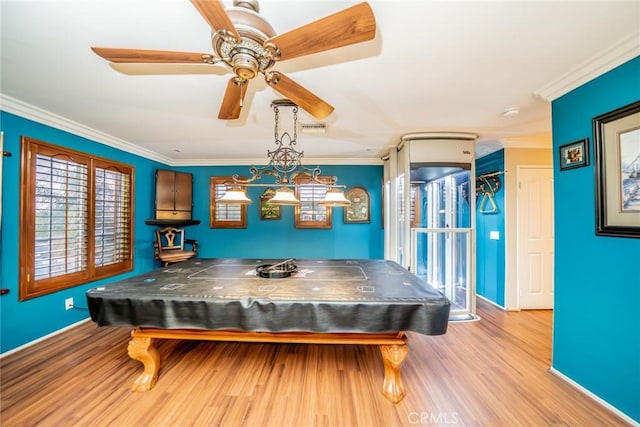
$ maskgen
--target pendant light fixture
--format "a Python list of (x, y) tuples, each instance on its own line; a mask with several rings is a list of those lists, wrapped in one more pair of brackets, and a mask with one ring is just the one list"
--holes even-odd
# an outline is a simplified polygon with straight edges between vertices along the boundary
[[(311, 169), (306, 167), (302, 164), (303, 151), (298, 151), (294, 148), (297, 144), (297, 118), (298, 106), (288, 99), (274, 100), (271, 105), (275, 114), (275, 129), (274, 133), (276, 149), (267, 153), (269, 161), (267, 165), (261, 167), (257, 166), (250, 166), (251, 178), (243, 179), (234, 174), (226, 192), (217, 202), (222, 203), (248, 204), (252, 202), (246, 195), (246, 187), (260, 186), (276, 188), (275, 195), (266, 202), (271, 204), (282, 205), (296, 205), (300, 203), (293, 190), (296, 184), (295, 179), (299, 177), (306, 177), (315, 183), (325, 186), (327, 190), (324, 198), (317, 203), (324, 206), (347, 206), (351, 203), (344, 197), (343, 190), (346, 186), (337, 184), (337, 176), (321, 177), (321, 170), (319, 166)], [(280, 108), (290, 108), (293, 116), (293, 129), (292, 134), (286, 131), (279, 133)], [(266, 175), (271, 175), (276, 183), (255, 183)]]

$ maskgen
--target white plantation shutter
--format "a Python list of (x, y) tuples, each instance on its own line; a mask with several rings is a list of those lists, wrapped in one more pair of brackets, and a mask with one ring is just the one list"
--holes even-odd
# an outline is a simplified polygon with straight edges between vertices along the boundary
[(34, 276), (35, 280), (58, 276), (87, 269), (87, 216), (88, 170), (87, 165), (66, 159), (36, 154), (34, 247), (35, 257)]
[(314, 183), (308, 183), (298, 185), (298, 195), (300, 203), (300, 218), (304, 221), (326, 221), (327, 213), (327, 209), (317, 203), (324, 198), (327, 190), (325, 185)]
[(219, 203), (218, 200), (223, 197), (227, 190), (227, 183), (233, 183), (232, 177), (227, 176), (225, 177), (211, 177), (210, 182), (210, 193), (211, 203), (210, 228), (246, 228), (246, 205), (235, 203)]
[[(332, 211), (331, 207), (323, 206), (318, 204), (325, 196), (327, 189), (326, 185), (315, 182), (310, 177), (300, 176), (295, 178), (296, 188), (296, 195), (300, 203), (295, 209), (295, 228), (331, 228), (332, 215)], [(319, 177), (319, 181), (329, 181), (330, 177)]]
[(95, 168), (95, 263), (96, 267), (100, 267), (113, 264), (127, 260), (129, 253), (129, 246), (130, 242), (129, 227), (131, 220), (131, 213), (129, 196), (130, 192), (130, 179), (129, 175), (118, 171)]
[(227, 185), (222, 183), (217, 183), (215, 188), (216, 194), (216, 200), (215, 221), (237, 221), (241, 220), (242, 208), (241, 210), (242, 204), (218, 203), (217, 201), (226, 194), (227, 189)]

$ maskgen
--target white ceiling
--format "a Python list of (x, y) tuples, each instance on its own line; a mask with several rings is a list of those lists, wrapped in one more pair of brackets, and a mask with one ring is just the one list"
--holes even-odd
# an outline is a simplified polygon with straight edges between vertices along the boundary
[[(466, 1), (370, 1), (377, 24), (377, 35), (372, 41), (279, 63), (274, 67), (334, 106), (336, 110), (325, 120), (329, 131), (324, 134), (299, 134), (297, 147), (305, 151), (305, 161), (374, 163), (407, 133), (430, 131), (465, 131), (479, 134), (478, 156), (504, 146), (550, 145), (550, 100), (640, 53), (640, 1)], [(253, 163), (266, 160), (266, 151), (274, 147), (274, 117), (270, 101), (284, 97), (267, 86), (261, 77), (251, 81), (240, 119), (226, 122), (216, 117), (231, 72), (219, 65), (112, 65), (92, 52), (90, 46), (212, 52), (209, 26), (188, 0), (123, 0), (99, 1), (77, 0), (17, 1), (1, 0), (1, 88), (3, 109), (58, 124), (85, 136), (175, 165)], [(295, 1), (261, 0), (259, 10), (279, 34), (358, 3), (354, 1)], [(502, 111), (517, 106), (521, 113), (513, 118), (502, 117)], [(301, 110), (299, 121), (313, 120)]]

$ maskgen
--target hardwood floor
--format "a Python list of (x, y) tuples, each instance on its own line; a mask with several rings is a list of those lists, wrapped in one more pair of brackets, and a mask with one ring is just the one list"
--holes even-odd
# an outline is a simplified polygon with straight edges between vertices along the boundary
[(409, 354), (401, 370), (407, 395), (397, 406), (385, 399), (381, 393), (383, 374), (382, 358), (377, 346), (234, 343), (164, 340), (157, 343), (162, 363), (159, 380), (153, 390), (143, 393), (130, 392), (133, 382), (142, 371), (142, 365), (126, 355), (130, 328), (99, 328), (89, 322), (1, 359), (1, 426), (11, 426), (368, 426), (457, 425), (480, 426), (622, 426), (624, 422), (549, 372), (551, 349), (551, 311), (503, 312), (479, 300), (478, 311), (481, 321), (450, 324), (447, 335), (430, 337), (409, 333)]

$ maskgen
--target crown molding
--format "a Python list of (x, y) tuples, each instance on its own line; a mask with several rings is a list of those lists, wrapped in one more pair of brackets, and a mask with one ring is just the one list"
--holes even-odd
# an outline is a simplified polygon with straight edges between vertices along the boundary
[[(251, 164), (258, 165), (266, 163), (267, 158), (253, 159), (175, 159), (160, 155), (137, 145), (102, 132), (50, 112), (14, 98), (0, 93), (0, 109), (27, 119), (71, 133), (111, 147), (171, 166), (199, 166), (246, 165)], [(381, 158), (305, 158), (305, 164), (322, 165), (383, 165)]]
[[(266, 157), (263, 158), (247, 159), (194, 159), (172, 160), (170, 166), (233, 166), (256, 165), (264, 165), (269, 159)], [(348, 165), (352, 166), (361, 165), (384, 165), (381, 158), (310, 158), (304, 157), (304, 165), (308, 167), (316, 165)]]
[(550, 102), (554, 100), (587, 82), (640, 55), (640, 31), (636, 31), (618, 42), (611, 47), (585, 61), (560, 77), (537, 90), (533, 92), (534, 95)]
[(0, 106), (2, 110), (45, 125), (77, 135), (108, 146), (166, 164), (171, 164), (171, 159), (168, 158), (134, 144), (89, 127), (14, 98), (0, 93)]

